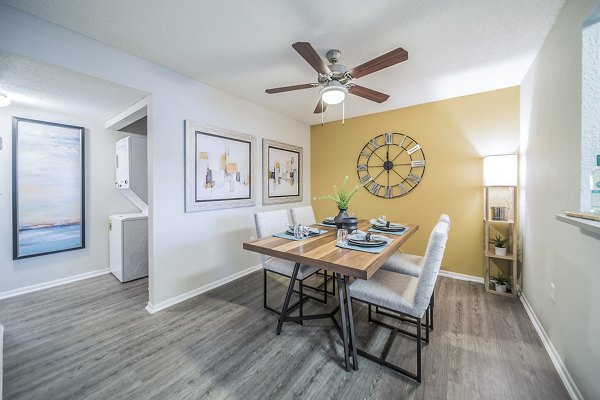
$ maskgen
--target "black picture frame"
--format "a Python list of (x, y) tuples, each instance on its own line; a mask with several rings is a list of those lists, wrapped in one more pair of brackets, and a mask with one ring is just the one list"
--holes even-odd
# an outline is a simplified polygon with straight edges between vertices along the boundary
[[(13, 236), (13, 259), (15, 260), (75, 250), (85, 248), (85, 127), (18, 117), (12, 117), (12, 214)], [(65, 201), (69, 206), (69, 210), (75, 205), (79, 206), (79, 215), (74, 214), (71, 218), (60, 218), (56, 215), (67, 215), (70, 211), (60, 205), (62, 197), (44, 204), (44, 198), (68, 186), (70, 191), (80, 197)], [(39, 196), (28, 195), (27, 191), (34, 187), (32, 181), (39, 180)], [(70, 175), (53, 173), (53, 169), (65, 165), (69, 166)], [(24, 168), (37, 172), (33, 174), (20, 169), (21, 162)], [(54, 176), (56, 182), (44, 181), (44, 177), (49, 180)], [(80, 181), (80, 187), (78, 191), (76, 179)], [(45, 210), (48, 220), (43, 220)], [(33, 203), (39, 198), (39, 206)]]

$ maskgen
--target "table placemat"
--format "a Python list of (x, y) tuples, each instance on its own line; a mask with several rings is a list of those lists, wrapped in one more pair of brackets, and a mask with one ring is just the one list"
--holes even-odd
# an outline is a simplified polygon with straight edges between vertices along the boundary
[(403, 235), (407, 230), (405, 227), (402, 231), (394, 232), (380, 230), (376, 228), (371, 228), (367, 230), (370, 232), (382, 234), (396, 235), (399, 236)]
[(376, 254), (380, 253), (387, 248), (392, 241), (393, 243), (393, 239), (382, 237), (387, 243), (386, 244), (379, 247), (367, 247), (357, 246), (349, 243), (344, 245), (342, 244), (336, 244), (336, 246), (341, 248), (359, 251)]
[(282, 232), (274, 234), (272, 235), (275, 237), (291, 240), (295, 240), (298, 241), (307, 239), (312, 237), (316, 237), (325, 233), (328, 233), (328, 231), (322, 230), (320, 229), (318, 235), (312, 234), (314, 235), (305, 236), (302, 238), (297, 238), (292, 234), (286, 232)]

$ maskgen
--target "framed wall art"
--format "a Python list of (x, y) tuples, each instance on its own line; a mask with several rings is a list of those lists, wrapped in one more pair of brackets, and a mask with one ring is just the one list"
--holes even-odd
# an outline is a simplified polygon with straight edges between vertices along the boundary
[(84, 127), (13, 117), (13, 197), (13, 260), (85, 248), (85, 184)]
[(185, 134), (185, 211), (190, 212), (215, 209), (255, 206), (255, 187), (253, 162), (255, 147), (255, 140), (253, 136), (213, 126), (198, 124), (186, 121)]
[(263, 204), (267, 205), (294, 202), (301, 202), (303, 199), (303, 193), (302, 186), (303, 174), (302, 163), (303, 149), (300, 147), (266, 139), (263, 139)]

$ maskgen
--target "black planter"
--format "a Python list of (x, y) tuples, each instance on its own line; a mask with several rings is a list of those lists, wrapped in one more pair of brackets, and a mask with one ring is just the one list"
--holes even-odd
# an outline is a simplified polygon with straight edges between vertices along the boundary
[(349, 232), (347, 233), (352, 233), (357, 230), (358, 226), (358, 219), (354, 217), (347, 217), (349, 218), (344, 218), (342, 222), (342, 228), (347, 230)]
[(343, 220), (344, 218), (348, 218), (349, 216), (347, 213), (347, 209), (339, 209), (339, 213), (334, 219), (337, 229), (342, 229), (343, 224)]

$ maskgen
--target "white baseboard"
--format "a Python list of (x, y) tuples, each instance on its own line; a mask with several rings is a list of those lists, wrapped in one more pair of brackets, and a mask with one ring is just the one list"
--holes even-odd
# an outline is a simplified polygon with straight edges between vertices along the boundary
[(473, 282), (484, 284), (484, 278), (480, 277), (469, 275), (453, 272), (450, 271), (440, 270), (438, 275), (454, 279)]
[(85, 273), (51, 281), (33, 285), (20, 288), (3, 292), (0, 292), (0, 300), (16, 296), (41, 290), (74, 282), (109, 273), (109, 269), (106, 268), (101, 269)]
[(148, 302), (146, 309), (148, 313), (153, 314), (179, 303), (206, 292), (240, 278), (261, 269), (262, 265), (260, 264), (246, 269), (206, 285), (156, 304)]
[(543, 327), (525, 296), (521, 292), (519, 297), (530, 319), (542, 342), (554, 366), (558, 373), (572, 400), (582, 400), (584, 399), (582, 395), (563, 362)]

